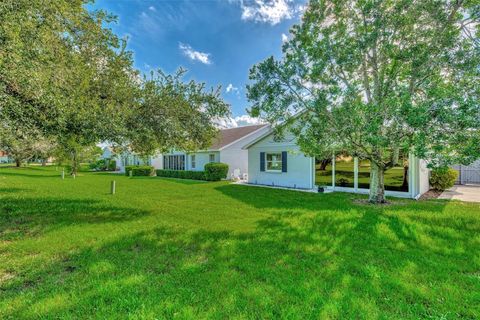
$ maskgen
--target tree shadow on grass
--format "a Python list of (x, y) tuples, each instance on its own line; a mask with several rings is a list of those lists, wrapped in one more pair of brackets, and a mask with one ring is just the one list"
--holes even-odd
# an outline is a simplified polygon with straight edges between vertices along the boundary
[(29, 191), (32, 189), (21, 188), (17, 188), (14, 187), (10, 188), (0, 188), (0, 194), (5, 193), (13, 193)]
[(96, 200), (88, 199), (43, 198), (26, 198), (4, 197), (0, 203), (0, 239), (9, 240), (23, 237), (27, 235), (37, 235), (47, 230), (52, 230), (60, 227), (74, 224), (91, 223), (102, 223), (128, 221), (149, 214), (146, 210), (119, 207)]
[[(30, 168), (25, 168), (25, 171), (20, 170), (22, 169), (15, 168), (15, 171), (1, 170), (0, 171), (0, 176), (15, 176), (19, 177), (36, 178), (44, 178), (42, 179), (56, 177), (60, 179), (61, 179), (61, 171), (57, 172), (59, 173), (48, 174), (44, 173), (47, 172), (44, 170), (40, 171), (40, 169), (38, 174), (30, 173), (27, 172), (33, 170)], [(68, 174), (66, 171), (65, 175), (67, 178)]]
[[(349, 201), (349, 196), (313, 195), (258, 188), (252, 193), (267, 199), (263, 202), (244, 193), (244, 186), (229, 185), (216, 188), (226, 194), (257, 207), (276, 209), (268, 218), (258, 221), (256, 229), (251, 233), (214, 232), (203, 230), (186, 230), (178, 227), (162, 226), (117, 238), (98, 247), (86, 247), (74, 254), (65, 253), (49, 265), (30, 268), (34, 273), (26, 275), (15, 275), (3, 285), (4, 302), (16, 301), (4, 316), (20, 318), (33, 314), (45, 318), (108, 317), (114, 314), (150, 318), (327, 318), (439, 318), (446, 314), (459, 318), (478, 318), (478, 311), (474, 307), (478, 283), (464, 275), (475, 272), (478, 265), (464, 263), (464, 259), (475, 260), (475, 229), (459, 234), (454, 243), (448, 243), (442, 233), (431, 233), (425, 225), (429, 221), (407, 224), (401, 206), (374, 208), (366, 206), (339, 206), (339, 201)], [(436, 251), (438, 244), (450, 248), (450, 253)], [(293, 198), (299, 200), (286, 207), (285, 198)], [(430, 223), (443, 226), (445, 221), (432, 219)], [(307, 200), (315, 203), (309, 206)]]

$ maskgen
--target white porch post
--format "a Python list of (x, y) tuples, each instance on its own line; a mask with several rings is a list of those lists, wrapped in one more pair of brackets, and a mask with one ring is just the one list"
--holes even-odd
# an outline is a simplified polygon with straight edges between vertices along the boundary
[(409, 157), (408, 164), (409, 168), (408, 179), (408, 184), (409, 192), (411, 196), (411, 198), (415, 198), (416, 194), (417, 176), (417, 166), (414, 155), (411, 153), (409, 153)]
[(335, 159), (335, 154), (333, 154), (332, 159), (332, 187), (334, 190), (335, 186), (335, 166), (336, 168)]
[(358, 182), (359, 164), (358, 157), (355, 157), (354, 160), (354, 192), (357, 193), (358, 191)]

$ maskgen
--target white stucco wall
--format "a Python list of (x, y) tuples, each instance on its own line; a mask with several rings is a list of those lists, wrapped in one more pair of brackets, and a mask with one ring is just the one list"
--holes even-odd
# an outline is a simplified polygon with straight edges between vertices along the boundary
[(427, 166), (427, 162), (424, 160), (419, 159), (421, 160), (418, 160), (418, 187), (419, 187), (418, 191), (418, 195), (415, 196), (421, 195), (426, 192), (430, 190), (429, 179), (430, 171)]
[[(187, 156), (186, 165), (187, 163), (186, 170), (197, 171), (204, 171), (204, 165), (210, 162), (210, 154), (214, 154), (215, 156), (215, 161), (213, 162), (220, 162), (220, 152), (216, 151), (208, 151), (204, 152), (200, 152), (190, 153)], [(196, 164), (194, 169), (192, 166), (192, 155), (195, 155), (195, 160)]]
[[(310, 189), (314, 188), (314, 161), (312, 157), (307, 157), (300, 151), (298, 146), (295, 144), (295, 140), (292, 135), (288, 135), (281, 141), (274, 141), (273, 135), (270, 135), (248, 148), (248, 182), (254, 184), (305, 189)], [(281, 152), (287, 150), (287, 172), (276, 172), (260, 171), (260, 152)]]
[(241, 149), (246, 145), (259, 137), (269, 130), (269, 126), (266, 126), (252, 133), (237, 141), (232, 144), (225, 147), (220, 151), (220, 162), (225, 163), (229, 165), (229, 170), (228, 175), (229, 179), (236, 169), (238, 169), (240, 173), (240, 177), (242, 177), (244, 173), (248, 173), (248, 150)]

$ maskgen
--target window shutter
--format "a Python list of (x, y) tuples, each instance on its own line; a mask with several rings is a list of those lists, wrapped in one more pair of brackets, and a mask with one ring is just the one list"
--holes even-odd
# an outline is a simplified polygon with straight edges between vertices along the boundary
[(286, 151), (282, 151), (282, 172), (287, 172), (287, 153)]
[(260, 152), (260, 171), (265, 171), (265, 152)]

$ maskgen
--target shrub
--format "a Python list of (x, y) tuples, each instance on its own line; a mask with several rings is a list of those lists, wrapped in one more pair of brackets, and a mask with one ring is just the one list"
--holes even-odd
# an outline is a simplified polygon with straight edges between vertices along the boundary
[(205, 172), (203, 171), (194, 171), (174, 170), (156, 170), (157, 176), (162, 177), (166, 177), (184, 179), (201, 180), (205, 180)]
[(116, 162), (115, 160), (107, 159), (100, 159), (100, 160), (93, 162), (89, 164), (89, 168), (90, 170), (105, 171), (115, 171), (116, 169)]
[(349, 179), (345, 178), (341, 178), (337, 180), (337, 184), (341, 186), (341, 187), (345, 187), (350, 183)]
[(228, 173), (228, 165), (224, 163), (209, 163), (205, 165), (205, 174), (206, 180), (211, 181), (219, 181), (226, 178)]
[(110, 171), (116, 171), (117, 167), (116, 166), (116, 161), (114, 160), (110, 160), (108, 164), (107, 170)]
[(430, 178), (430, 184), (433, 189), (441, 191), (447, 190), (453, 186), (455, 182), (458, 177), (458, 173), (456, 170), (449, 168), (443, 168), (437, 169), (432, 170)]
[(125, 169), (125, 175), (128, 176), (129, 176), (130, 171), (132, 171), (132, 176), (153, 176), (155, 172), (154, 167), (152, 166), (147, 166), (136, 165), (132, 166), (126, 166)]

